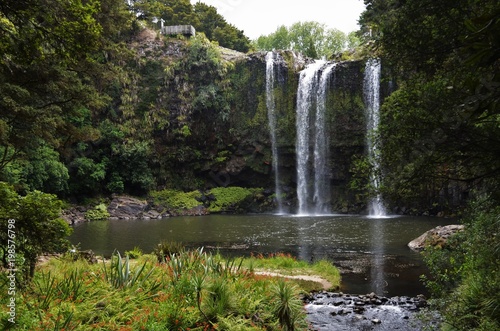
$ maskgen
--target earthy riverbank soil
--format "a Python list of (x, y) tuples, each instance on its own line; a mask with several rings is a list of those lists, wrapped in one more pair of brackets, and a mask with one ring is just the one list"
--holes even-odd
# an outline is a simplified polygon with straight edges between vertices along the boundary
[(318, 276), (310, 275), (285, 275), (273, 272), (261, 271), (255, 271), (254, 274), (275, 277), (279, 277), (291, 279), (298, 279), (302, 280), (315, 282), (321, 284), (322, 288), (326, 290), (332, 289), (333, 285), (332, 283), (331, 283), (327, 280)]

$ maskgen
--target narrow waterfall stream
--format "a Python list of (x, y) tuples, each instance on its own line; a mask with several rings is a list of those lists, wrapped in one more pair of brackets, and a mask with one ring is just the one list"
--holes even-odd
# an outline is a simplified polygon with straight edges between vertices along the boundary
[(369, 201), (369, 215), (373, 217), (382, 217), (387, 216), (382, 197), (379, 191), (380, 188), (381, 172), (379, 150), (379, 142), (374, 137), (374, 133), (378, 128), (380, 120), (380, 84), (381, 64), (379, 59), (371, 59), (366, 62), (364, 85), (364, 92), (367, 116), (367, 126), (366, 143), (368, 151), (368, 156), (369, 160), (372, 164), (371, 182), (376, 192), (376, 196)]
[(280, 184), (279, 163), (279, 156), (277, 143), (276, 124), (276, 106), (274, 96), (275, 72), (275, 59), (280, 55), (274, 52), (268, 52), (266, 56), (266, 102), (270, 134), (272, 153), (272, 165), (275, 181), (275, 192), (277, 205), (279, 214), (283, 214), (283, 198)]
[(330, 154), (329, 151), (330, 142), (328, 138), (327, 122), (326, 117), (326, 108), (327, 94), (331, 73), (337, 64), (334, 63), (326, 65), (323, 70), (317, 91), (317, 98), (314, 137), (315, 135), (314, 156), (314, 192), (313, 201), (315, 214), (326, 214), (331, 212), (331, 203), (330, 180), (329, 175), (330, 171), (330, 167), (328, 163)]
[(330, 213), (330, 181), (329, 177), (327, 123), (325, 114), (326, 108), (326, 98), (330, 75), (335, 65), (322, 61), (316, 61), (308, 66), (300, 74), (297, 98), (297, 139), (296, 146), (297, 168), (297, 195), (299, 204), (298, 209), (298, 215), (318, 215)]

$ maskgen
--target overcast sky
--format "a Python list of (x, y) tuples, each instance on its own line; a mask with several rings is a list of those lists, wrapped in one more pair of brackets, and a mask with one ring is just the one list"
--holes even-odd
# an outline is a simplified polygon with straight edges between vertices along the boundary
[[(361, 13), (365, 8), (363, 0), (245, 0), (201, 0), (200, 1), (217, 8), (219, 13), (224, 16), (227, 22), (232, 24), (242, 31), (251, 39), (255, 39), (262, 35), (267, 35), (276, 31), (277, 27), (283, 25), (288, 26), (300, 21), (314, 21), (325, 24), (330, 28), (335, 28), (347, 33), (358, 30), (357, 21)], [(199, 1), (199, 0), (190, 0), (193, 4)]]

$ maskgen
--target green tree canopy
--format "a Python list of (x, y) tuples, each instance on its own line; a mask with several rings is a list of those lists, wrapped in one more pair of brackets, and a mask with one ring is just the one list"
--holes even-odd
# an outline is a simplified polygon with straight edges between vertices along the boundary
[(16, 183), (23, 191), (39, 190), (48, 193), (55, 193), (61, 194), (67, 192), (69, 175), (66, 166), (60, 160), (60, 155), (55, 150), (41, 143), (38, 149), (32, 151), (27, 155), (25, 160), (15, 160), (6, 167), (6, 176), (10, 182)]
[(77, 1), (71, 2), (55, 0), (33, 0), (11, 1), (7, 0), (0, 3), (0, 15), (1, 21), (0, 48), (2, 52), (0, 59), (0, 171), (9, 162), (17, 157), (28, 147), (33, 147), (39, 137), (56, 145), (56, 131), (65, 125), (64, 117), (71, 113), (72, 109), (88, 95), (88, 88), (83, 86), (75, 70), (67, 71), (66, 68), (73, 66), (79, 61), (87, 59), (89, 53), (97, 49), (101, 28), (94, 17), (100, 4), (95, 1), (83, 2)]
[(136, 12), (139, 19), (151, 22), (155, 18), (160, 19), (164, 19), (166, 25), (187, 25), (185, 24), (195, 25), (196, 21), (196, 15), (194, 14), (193, 7), (189, 0), (133, 0), (132, 3), (133, 4), (132, 9)]
[(197, 17), (197, 23), (193, 24), (197, 31), (204, 32), (207, 38), (213, 41), (217, 41), (219, 45), (228, 48), (243, 52), (249, 52), (251, 44), (249, 39), (244, 35), (244, 31), (237, 29), (234, 25), (227, 23), (223, 16), (218, 13), (215, 7), (207, 5), (201, 2), (197, 2), (194, 6), (194, 11)]
[(111, 103), (117, 92), (116, 87), (129, 77), (122, 65), (132, 58), (123, 41), (134, 31), (134, 19), (123, 0), (64, 1), (56, 0), (33, 0), (11, 1), (7, 0), (0, 4), (0, 77), (0, 179), (7, 180), (24, 189), (37, 189), (60, 194), (67, 192), (68, 170), (66, 166), (79, 157), (77, 144), (90, 143), (99, 139), (100, 133), (95, 123), (111, 108)]
[(297, 51), (311, 58), (328, 57), (345, 49), (348, 41), (347, 37), (342, 31), (335, 29), (328, 29), (325, 24), (310, 21), (308, 22), (298, 22), (289, 27), (281, 26), (273, 33), (266, 36), (260, 36), (254, 43), (256, 49), (264, 51), (270, 51), (274, 49), (291, 50)]
[(82, 109), (88, 108), (94, 111), (102, 108), (109, 99), (104, 93), (105, 76), (110, 68), (106, 63), (112, 53), (107, 37), (114, 38), (123, 32), (125, 24), (130, 29), (130, 15), (126, 10), (125, 4), (116, 0), (88, 1), (34, 0), (7, 1), (0, 3), (0, 48), (2, 52), (0, 59), (0, 172), (11, 161), (25, 156), (38, 148), (38, 144), (42, 142), (59, 150), (76, 140), (89, 139), (95, 135), (89, 128), (91, 123), (82, 126), (82, 116), (88, 116)]

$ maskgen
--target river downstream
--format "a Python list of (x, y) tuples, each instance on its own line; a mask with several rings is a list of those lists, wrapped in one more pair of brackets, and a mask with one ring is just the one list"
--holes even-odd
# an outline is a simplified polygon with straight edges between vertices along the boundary
[(247, 256), (253, 253), (265, 254), (279, 252), (289, 253), (298, 258), (308, 261), (327, 259), (336, 265), (342, 271), (342, 292), (359, 294), (372, 293), (387, 296), (396, 296), (400, 295), (415, 296), (426, 292), (419, 280), (420, 275), (426, 272), (420, 255), (407, 248), (407, 243), (435, 226), (451, 224), (451, 220), (426, 217), (393, 217), (381, 219), (373, 219), (363, 216), (338, 215), (307, 217), (299, 217), (288, 215), (216, 215), (189, 217), (176, 217), (159, 220), (115, 220), (84, 223), (76, 226), (70, 239), (73, 244), (79, 244), (81, 249), (91, 249), (97, 254), (108, 256), (116, 249), (121, 252), (139, 247), (145, 252), (151, 252), (158, 243), (164, 240), (182, 242), (188, 247), (194, 248), (203, 246), (207, 249), (218, 249), (222, 254), (234, 256)]

